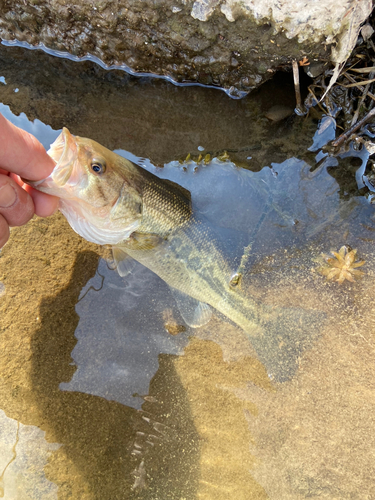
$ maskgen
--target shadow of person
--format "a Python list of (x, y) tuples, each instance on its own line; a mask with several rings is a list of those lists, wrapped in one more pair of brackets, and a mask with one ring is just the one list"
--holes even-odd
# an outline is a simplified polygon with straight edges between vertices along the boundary
[[(160, 394), (156, 392), (147, 396), (147, 412), (131, 408), (117, 402), (85, 393), (61, 391), (58, 384), (70, 381), (75, 369), (72, 364), (71, 352), (77, 342), (74, 335), (79, 319), (75, 309), (81, 289), (94, 274), (97, 267), (98, 257), (95, 253), (86, 251), (78, 254), (70, 281), (56, 296), (42, 299), (40, 306), (40, 326), (31, 339), (31, 373), (32, 389), (27, 399), (29, 411), (24, 407), (25, 415), (14, 407), (7, 415), (15, 414), (22, 421), (24, 416), (28, 424), (36, 425), (45, 432), (45, 440), (63, 445), (50, 455), (45, 471), (47, 478), (59, 486), (59, 499), (71, 498), (94, 499), (154, 498), (152, 491), (160, 490), (162, 484), (168, 488), (168, 498), (195, 498), (199, 475), (199, 451), (198, 440), (184, 390), (173, 366), (172, 356), (161, 355), (159, 369), (155, 376), (159, 382), (156, 387), (164, 388)], [(154, 464), (160, 462), (160, 467), (147, 468), (150, 461)], [(147, 480), (153, 474), (152, 481)], [(164, 425), (168, 417), (168, 425)]]

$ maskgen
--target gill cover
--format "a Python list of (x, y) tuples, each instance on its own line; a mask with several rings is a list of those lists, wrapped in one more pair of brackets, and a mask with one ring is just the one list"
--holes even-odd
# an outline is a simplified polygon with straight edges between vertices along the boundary
[(125, 181), (122, 187), (117, 201), (112, 208), (110, 213), (110, 217), (112, 221), (130, 220), (134, 221), (138, 220), (141, 216), (142, 206), (142, 200), (139, 192)]

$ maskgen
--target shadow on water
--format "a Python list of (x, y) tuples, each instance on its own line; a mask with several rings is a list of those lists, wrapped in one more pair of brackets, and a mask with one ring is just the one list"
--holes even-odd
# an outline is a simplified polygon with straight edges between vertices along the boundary
[(40, 327), (32, 338), (32, 392), (39, 418), (34, 424), (46, 432), (46, 440), (64, 445), (51, 454), (46, 470), (46, 477), (59, 486), (59, 498), (121, 499), (126, 498), (164, 498), (194, 498), (199, 476), (199, 440), (190, 415), (189, 405), (169, 355), (162, 356), (159, 360), (159, 368), (150, 385), (150, 392), (144, 405), (144, 410), (137, 410), (104, 398), (79, 392), (68, 392), (59, 390), (59, 384), (70, 380), (75, 369), (71, 364), (71, 352), (77, 342), (74, 335), (79, 320), (75, 307), (82, 287), (96, 270), (98, 256), (92, 252), (78, 253), (70, 283), (56, 297), (44, 298), (40, 306)]

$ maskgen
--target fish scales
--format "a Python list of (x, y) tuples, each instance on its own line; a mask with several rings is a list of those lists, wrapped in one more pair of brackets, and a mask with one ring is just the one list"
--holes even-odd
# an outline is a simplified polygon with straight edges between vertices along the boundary
[[(232, 274), (227, 262), (219, 248), (219, 244), (209, 226), (205, 221), (191, 213), (189, 200), (178, 198), (171, 203), (165, 203), (163, 189), (158, 189), (158, 185), (163, 184), (163, 180), (155, 178), (152, 185), (146, 186), (143, 198), (142, 222), (137, 230), (137, 234), (153, 234), (162, 235), (167, 239), (159, 241), (157, 247), (142, 249), (142, 243), (135, 242), (132, 238), (121, 243), (128, 254), (154, 272), (172, 287), (176, 288), (199, 301), (208, 303), (244, 329), (249, 333), (255, 334), (255, 323), (259, 322), (258, 305), (250, 298), (243, 295), (240, 290), (234, 290), (228, 285)], [(165, 216), (171, 208), (175, 215), (173, 219), (174, 227), (169, 226), (170, 218)]]

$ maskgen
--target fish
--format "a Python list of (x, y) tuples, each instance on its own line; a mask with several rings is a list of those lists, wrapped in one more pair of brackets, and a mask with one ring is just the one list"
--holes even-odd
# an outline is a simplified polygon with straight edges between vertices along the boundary
[(298, 307), (274, 307), (263, 303), (241, 290), (239, 275), (233, 275), (233, 271), (226, 258), (216, 234), (203, 216), (193, 210), (190, 192), (174, 182), (161, 178), (90, 139), (72, 135), (65, 127), (47, 152), (57, 163), (50, 176), (40, 181), (26, 181), (40, 191), (59, 197), (59, 208), (75, 231), (88, 241), (102, 245), (111, 245), (115, 262), (120, 275), (127, 275), (127, 256), (131, 257), (155, 273), (169, 285), (183, 318), (188, 325), (195, 328), (205, 325), (210, 320), (213, 308), (238, 326), (253, 340), (261, 359), (268, 359), (270, 351), (277, 351), (280, 339), (284, 336), (296, 343), (303, 337), (307, 337), (320, 326), (322, 318), (320, 311), (308, 310)]

